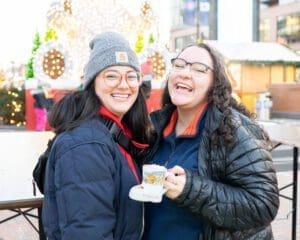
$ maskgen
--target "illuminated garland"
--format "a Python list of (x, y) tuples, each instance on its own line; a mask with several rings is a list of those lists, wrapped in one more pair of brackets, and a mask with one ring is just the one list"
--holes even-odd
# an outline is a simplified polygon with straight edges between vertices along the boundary
[(77, 0), (72, 2), (72, 14), (83, 27), (84, 25), (85, 33), (83, 33), (92, 36), (107, 30), (112, 31), (122, 32), (125, 36), (131, 33), (135, 25), (136, 25), (133, 21), (132, 17), (126, 9), (120, 4), (115, 1), (107, 0)]

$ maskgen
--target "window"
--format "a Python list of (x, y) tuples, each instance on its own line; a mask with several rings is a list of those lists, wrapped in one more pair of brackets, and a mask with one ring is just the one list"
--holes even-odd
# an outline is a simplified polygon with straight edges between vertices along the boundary
[(299, 82), (300, 84), (300, 67), (299, 65), (296, 69), (296, 77), (295, 77), (297, 82)]
[(286, 41), (287, 43), (291, 43), (300, 42), (300, 12), (295, 14), (286, 16), (279, 16), (277, 19), (277, 40), (282, 41)]
[(270, 20), (268, 19), (264, 19), (260, 21), (260, 30), (259, 28), (260, 32), (260, 41), (265, 42), (271, 41), (270, 36)]
[(195, 43), (196, 41), (196, 35), (184, 35), (186, 36), (181, 36), (176, 38), (175, 41), (175, 50), (176, 52), (181, 50), (182, 49), (186, 46), (192, 43)]
[(279, 4), (281, 5), (282, 4), (287, 4), (295, 2), (299, 2), (300, 0), (279, 0)]

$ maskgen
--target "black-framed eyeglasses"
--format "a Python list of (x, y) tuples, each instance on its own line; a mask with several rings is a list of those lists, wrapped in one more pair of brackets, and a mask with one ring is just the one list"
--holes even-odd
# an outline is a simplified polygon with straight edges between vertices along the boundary
[(199, 76), (207, 73), (209, 71), (207, 70), (214, 71), (213, 68), (212, 68), (205, 64), (204, 63), (196, 62), (191, 63), (181, 58), (172, 58), (171, 61), (173, 69), (178, 70), (183, 70), (188, 66), (186, 65), (190, 65), (190, 70), (197, 76)]
[(117, 87), (121, 82), (123, 77), (125, 79), (129, 87), (138, 87), (140, 83), (140, 76), (138, 72), (134, 71), (129, 71), (124, 74), (124, 75), (119, 72), (115, 70), (108, 70), (104, 71), (102, 76), (106, 85), (110, 87)]

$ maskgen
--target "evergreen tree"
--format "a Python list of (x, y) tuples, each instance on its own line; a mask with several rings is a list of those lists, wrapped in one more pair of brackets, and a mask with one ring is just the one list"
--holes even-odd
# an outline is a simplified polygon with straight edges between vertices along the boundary
[(5, 80), (5, 75), (4, 70), (0, 68), (0, 90), (3, 86), (3, 84)]
[(21, 126), (25, 124), (25, 93), (24, 89), (21, 89), (12, 88), (8, 89), (0, 89), (0, 106), (2, 106), (0, 109), (0, 125), (12, 125)]
[(26, 68), (25, 77), (26, 79), (33, 78), (34, 76), (33, 63), (33, 59), (36, 52), (40, 46), (41, 44), (40, 36), (38, 32), (35, 35), (33, 42), (33, 48), (32, 46), (31, 56), (27, 63)]

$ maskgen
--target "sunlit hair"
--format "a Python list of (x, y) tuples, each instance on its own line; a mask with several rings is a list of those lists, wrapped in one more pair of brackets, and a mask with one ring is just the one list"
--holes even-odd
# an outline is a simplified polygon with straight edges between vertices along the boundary
[[(224, 60), (220, 53), (219, 53), (208, 45), (204, 43), (194, 44), (188, 46), (181, 51), (178, 56), (186, 49), (190, 47), (194, 46), (205, 49), (210, 55), (212, 59), (214, 72), (213, 73), (213, 80), (212, 84), (207, 93), (208, 101), (209, 106), (214, 106), (218, 108), (224, 115), (224, 120), (216, 131), (211, 135), (213, 144), (217, 145), (221, 144), (222, 138), (226, 145), (230, 145), (233, 141), (233, 133), (234, 129), (232, 119), (232, 109), (235, 109), (244, 115), (250, 118), (254, 118), (254, 114), (250, 113), (243, 104), (238, 104), (236, 100), (232, 96), (232, 87), (228, 77), (226, 73)], [(168, 84), (166, 84), (163, 94), (162, 101), (162, 106), (172, 105), (176, 107), (172, 104), (168, 89)]]

